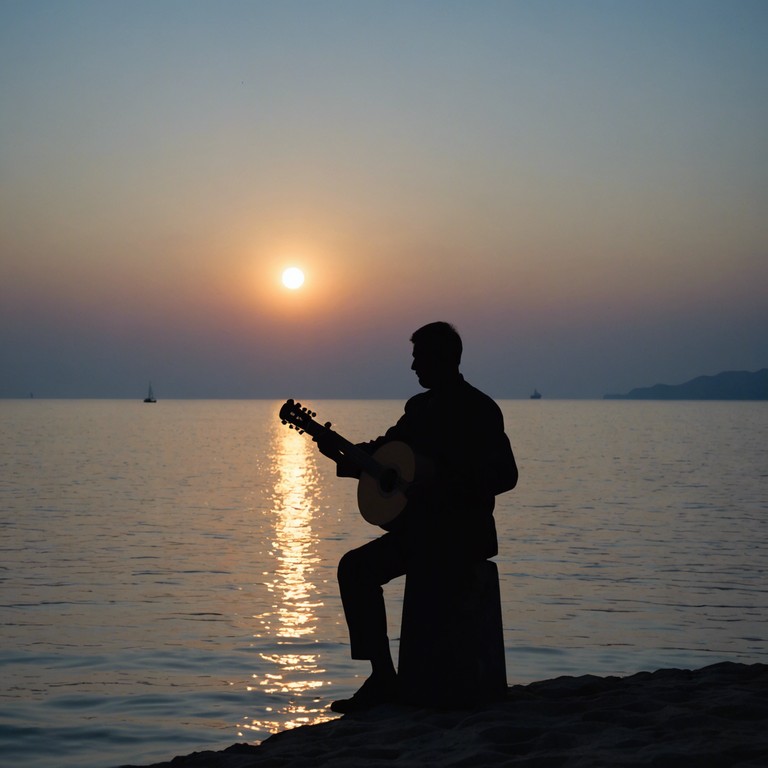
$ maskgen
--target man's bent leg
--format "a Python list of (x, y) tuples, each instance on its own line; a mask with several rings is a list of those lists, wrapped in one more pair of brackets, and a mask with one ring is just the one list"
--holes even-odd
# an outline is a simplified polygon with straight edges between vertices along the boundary
[(339, 565), (338, 574), (341, 596), (350, 635), (352, 658), (371, 660), (372, 674), (352, 698), (335, 701), (331, 706), (334, 711), (345, 713), (363, 710), (392, 699), (396, 696), (397, 682), (396, 671), (392, 660), (387, 633), (387, 621), (382, 586), (393, 578), (405, 574), (406, 560), (399, 535), (388, 533), (378, 539), (349, 552), (343, 557)]
[(401, 537), (393, 533), (387, 533), (381, 537), (347, 553), (341, 559), (338, 569), (338, 579), (341, 597), (349, 632), (352, 658), (372, 660), (380, 654), (384, 648), (388, 649), (387, 620), (382, 585), (405, 573), (407, 564)]

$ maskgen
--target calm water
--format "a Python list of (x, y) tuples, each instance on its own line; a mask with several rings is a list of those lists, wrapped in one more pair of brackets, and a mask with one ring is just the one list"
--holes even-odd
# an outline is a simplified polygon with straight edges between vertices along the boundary
[[(335, 566), (342, 552), (376, 534), (355, 512), (355, 484), (338, 478), (307, 438), (282, 426), (275, 417), (280, 403), (261, 401), (167, 401), (152, 405), (122, 401), (0, 401), (0, 600), (1, 618), (0, 761), (4, 766), (106, 768), (126, 763), (145, 763), (246, 740), (255, 741), (288, 726), (327, 719), (329, 701), (354, 689), (367, 669), (348, 660), (347, 636), (336, 591)], [(508, 401), (501, 404), (522, 474), (519, 488), (499, 500), (497, 512), (509, 682), (518, 683), (568, 674), (622, 675), (667, 666), (697, 667), (723, 660), (768, 661), (768, 403), (640, 403), (613, 401)], [(322, 401), (311, 405), (350, 439), (365, 439), (379, 433), (400, 415), (400, 402)], [(402, 583), (389, 584), (391, 636), (397, 639)]]

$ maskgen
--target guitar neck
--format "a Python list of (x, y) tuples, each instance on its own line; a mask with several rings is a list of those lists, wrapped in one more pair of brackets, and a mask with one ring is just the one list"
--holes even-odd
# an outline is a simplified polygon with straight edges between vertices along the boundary
[(279, 415), (282, 422), (302, 433), (306, 432), (315, 439), (322, 453), (340, 465), (340, 475), (352, 475), (342, 463), (348, 462), (360, 470), (358, 489), (358, 505), (364, 519), (373, 524), (385, 527), (401, 514), (409, 504), (408, 489), (416, 474), (415, 457), (409, 446), (399, 441), (386, 441), (372, 455), (332, 430), (330, 421), (321, 426), (314, 418), (317, 414), (290, 398), (281, 408)]
[(316, 439), (322, 436), (324, 440), (333, 441), (333, 446), (344, 458), (348, 459), (363, 471), (375, 477), (379, 477), (384, 469), (372, 456), (331, 429), (329, 423), (322, 425), (314, 420), (315, 413), (290, 399), (283, 406), (280, 411), (280, 417), (283, 422), (300, 431), (305, 431)]
[(328, 434), (332, 437), (335, 442), (335, 446), (343, 456), (351, 461), (362, 470), (373, 477), (378, 477), (383, 469), (380, 463), (375, 460), (371, 455), (339, 434), (332, 430), (328, 429)]

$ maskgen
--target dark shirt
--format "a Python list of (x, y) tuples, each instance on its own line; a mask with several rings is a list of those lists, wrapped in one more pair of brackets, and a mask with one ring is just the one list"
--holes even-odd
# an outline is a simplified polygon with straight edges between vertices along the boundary
[[(381, 437), (358, 446), (371, 453), (385, 443), (394, 440), (405, 441), (428, 468), (414, 487), (413, 502), (392, 526), (393, 530), (404, 529), (417, 541), (419, 547), (438, 548), (454, 556), (484, 559), (497, 555), (498, 547), (493, 515), (495, 496), (513, 488), (517, 481), (517, 466), (504, 427), (502, 412), (493, 400), (459, 376), (450, 383), (413, 396), (406, 403), (403, 416)], [(354, 470), (341, 464), (337, 473), (344, 476), (354, 475)]]

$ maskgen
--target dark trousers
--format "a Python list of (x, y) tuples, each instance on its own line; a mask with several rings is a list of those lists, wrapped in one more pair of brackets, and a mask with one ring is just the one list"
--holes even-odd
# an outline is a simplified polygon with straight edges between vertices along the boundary
[(397, 577), (404, 575), (408, 570), (410, 548), (407, 537), (402, 532), (388, 532), (379, 538), (346, 553), (338, 565), (338, 580), (342, 602), (350, 636), (352, 659), (372, 659), (388, 652), (387, 619), (382, 586)]
[(476, 554), (467, 546), (467, 537), (449, 536), (443, 531), (430, 532), (413, 524), (384, 534), (379, 538), (346, 553), (338, 565), (338, 579), (343, 608), (349, 631), (352, 658), (369, 660), (390, 652), (387, 632), (387, 618), (382, 586), (395, 578), (410, 573), (417, 577), (419, 573), (427, 574), (433, 579), (437, 576), (445, 587), (442, 591), (450, 595), (451, 591), (447, 586), (452, 578), (461, 580), (463, 571), (469, 564), (486, 559), (483, 551)]

